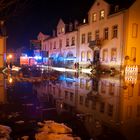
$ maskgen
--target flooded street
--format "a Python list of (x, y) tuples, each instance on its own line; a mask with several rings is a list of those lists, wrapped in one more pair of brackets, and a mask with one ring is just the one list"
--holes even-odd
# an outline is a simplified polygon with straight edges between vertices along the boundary
[[(11, 137), (13, 140), (17, 140), (24, 136), (29, 136), (29, 139), (35, 139), (34, 136), (38, 128), (37, 123), (46, 120), (53, 120), (57, 122), (66, 124), (68, 127), (72, 128), (74, 136), (79, 136), (83, 140), (140, 140), (140, 133), (139, 135), (140, 128), (140, 80), (139, 76), (127, 77), (121, 77), (120, 75), (112, 76), (103, 75), (97, 76), (91, 76), (87, 74), (81, 73), (71, 73), (67, 72), (63, 73), (55, 72), (47, 73), (46, 80), (44, 75), (41, 75), (41, 80), (32, 80), (32, 78), (23, 79), (21, 78), (15, 79), (11, 82), (9, 82), (9, 78), (6, 77), (2, 74), (0, 74), (0, 124), (10, 126), (12, 130)], [(55, 78), (52, 77), (53, 74)]]

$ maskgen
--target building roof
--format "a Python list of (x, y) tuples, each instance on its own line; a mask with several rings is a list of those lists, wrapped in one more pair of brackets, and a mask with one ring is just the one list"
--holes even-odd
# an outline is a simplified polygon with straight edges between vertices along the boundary
[(122, 0), (124, 1), (120, 0), (105, 0), (106, 2), (110, 4), (111, 8), (110, 6), (110, 15), (127, 9), (136, 1), (134, 0)]

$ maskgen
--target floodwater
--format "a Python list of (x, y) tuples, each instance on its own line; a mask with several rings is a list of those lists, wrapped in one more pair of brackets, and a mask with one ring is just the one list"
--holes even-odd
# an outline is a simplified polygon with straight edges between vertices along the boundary
[[(20, 79), (16, 79), (9, 81), (9, 78), (5, 77), (4, 75), (0, 74), (0, 124), (6, 125), (11, 127), (12, 129), (11, 137), (15, 140), (19, 139), (23, 136), (27, 135), (33, 140), (38, 128), (37, 123), (44, 120), (54, 120), (57, 122), (64, 123), (73, 129), (73, 135), (81, 137), (82, 140), (140, 140), (140, 80), (139, 75), (127, 75), (123, 77), (119, 75), (113, 76), (102, 75), (98, 76), (91, 76), (86, 74), (78, 73), (62, 73), (54, 72), (54, 75), (52, 72), (51, 74), (47, 73), (47, 78), (46, 80), (30, 80), (33, 78)], [(48, 78), (48, 77), (54, 76), (57, 78)]]

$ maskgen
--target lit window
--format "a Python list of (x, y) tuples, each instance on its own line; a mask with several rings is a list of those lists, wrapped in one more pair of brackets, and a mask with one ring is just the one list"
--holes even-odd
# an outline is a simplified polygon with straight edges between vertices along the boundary
[(62, 33), (64, 33), (65, 29), (64, 31), (64, 27), (62, 27), (61, 31), (62, 29)]
[(88, 51), (87, 54), (87, 61), (90, 61), (91, 59), (91, 51)]
[(85, 34), (82, 34), (82, 38), (81, 43), (84, 44), (85, 42)]
[(117, 59), (117, 49), (115, 48), (114, 47), (111, 51), (111, 61), (116, 61)]
[(81, 54), (81, 61), (84, 61), (85, 59), (85, 53), (83, 51)]
[(80, 88), (83, 89), (84, 87), (84, 79), (80, 79)]
[(100, 13), (100, 19), (104, 19), (105, 15), (105, 11), (103, 10), (101, 10)]
[(88, 34), (88, 39), (87, 37), (88, 44), (92, 39), (92, 33), (90, 31)]
[(117, 38), (118, 34), (118, 26), (116, 25), (114, 26), (113, 27), (113, 36), (111, 37), (116, 38)]
[(99, 38), (99, 30), (96, 30), (95, 33), (95, 39), (98, 40)]
[(94, 13), (92, 15), (92, 22), (95, 22), (97, 19), (97, 15), (98, 14)]
[(86, 90), (89, 90), (91, 86), (90, 81), (88, 80), (86, 80)]
[(108, 33), (109, 35), (108, 28), (105, 28), (104, 31), (104, 39), (107, 40), (108, 38)]

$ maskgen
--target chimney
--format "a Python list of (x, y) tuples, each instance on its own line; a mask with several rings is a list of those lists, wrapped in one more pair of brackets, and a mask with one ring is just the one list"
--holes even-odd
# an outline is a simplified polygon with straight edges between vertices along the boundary
[(76, 19), (74, 22), (74, 29), (77, 30), (78, 26), (78, 21)]
[(53, 37), (55, 37), (56, 36), (56, 32), (53, 28)]
[(69, 26), (69, 31), (71, 32), (73, 29), (73, 25), (70, 21)]

